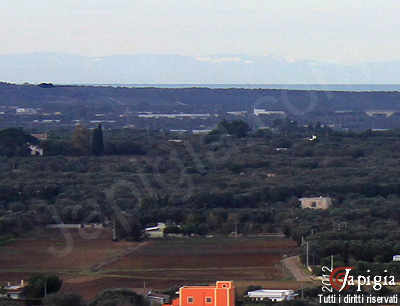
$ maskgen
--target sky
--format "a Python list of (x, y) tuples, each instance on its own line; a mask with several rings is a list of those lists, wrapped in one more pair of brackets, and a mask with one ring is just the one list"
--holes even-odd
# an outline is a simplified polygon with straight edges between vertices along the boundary
[(353, 63), (371, 61), (387, 61), (400, 59), (400, 40), (397, 39), (400, 22), (399, 13), (400, 1), (396, 0), (278, 0), (84, 0), (18, 0), (8, 1), (2, 0), (0, 4), (1, 35), (0, 55), (39, 52), (58, 52), (97, 57), (122, 54), (172, 54), (194, 56), (206, 56), (220, 54), (272, 55), (291, 60), (308, 59), (344, 63)]

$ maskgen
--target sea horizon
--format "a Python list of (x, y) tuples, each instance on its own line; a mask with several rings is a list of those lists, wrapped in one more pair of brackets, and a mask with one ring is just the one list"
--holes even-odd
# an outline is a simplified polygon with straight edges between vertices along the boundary
[(80, 83), (70, 84), (67, 83), (58, 85), (80, 86), (123, 87), (134, 88), (136, 87), (141, 88), (145, 87), (166, 88), (199, 88), (222, 89), (227, 89), (231, 88), (240, 89), (276, 89), (299, 90), (337, 91), (358, 91), (356, 92), (369, 91), (377, 92), (381, 91), (386, 92), (400, 91), (400, 84), (223, 84), (189, 83), (173, 83), (169, 84), (159, 83), (134, 83), (130, 84), (118, 83), (105, 84), (91, 83)]

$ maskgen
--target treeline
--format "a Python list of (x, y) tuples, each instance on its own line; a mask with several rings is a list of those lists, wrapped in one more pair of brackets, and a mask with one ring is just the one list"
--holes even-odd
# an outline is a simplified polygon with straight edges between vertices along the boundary
[(142, 155), (146, 153), (142, 146), (137, 142), (133, 141), (130, 137), (111, 137), (105, 141), (103, 138), (103, 130), (101, 125), (91, 131), (81, 125), (77, 125), (72, 133), (63, 137), (54, 136), (50, 133), (49, 139), (40, 141), (23, 130), (18, 128), (12, 128), (0, 130), (0, 156), (13, 157), (19, 157), (31, 155), (30, 145), (38, 146), (43, 149), (44, 156), (85, 156), (92, 155), (96, 156), (105, 155)]
[(70, 139), (63, 138), (59, 139), (55, 138), (51, 138), (42, 142), (41, 145), (44, 149), (45, 155), (52, 156), (58, 155), (71, 156), (83, 156), (92, 155), (96, 156), (107, 155), (142, 155), (146, 153), (142, 146), (137, 142), (132, 141), (132, 139), (128, 137), (116, 137), (104, 139), (102, 126), (100, 125), (91, 132), (85, 127), (81, 125), (76, 126)]

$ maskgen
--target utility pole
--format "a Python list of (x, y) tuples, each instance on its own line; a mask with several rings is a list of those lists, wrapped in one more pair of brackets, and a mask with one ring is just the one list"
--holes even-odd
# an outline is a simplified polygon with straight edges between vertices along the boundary
[(303, 288), (303, 282), (301, 282), (301, 299), (303, 300), (304, 299)]
[(117, 223), (115, 214), (112, 218), (112, 241), (117, 241)]
[(309, 267), (309, 243), (307, 240), (306, 245), (306, 266), (308, 270)]
[(235, 238), (238, 238), (238, 223), (239, 222), (235, 221)]

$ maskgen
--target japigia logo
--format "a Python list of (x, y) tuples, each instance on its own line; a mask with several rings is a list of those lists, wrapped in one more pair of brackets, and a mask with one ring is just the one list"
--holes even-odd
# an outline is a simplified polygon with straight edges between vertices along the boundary
[(385, 275), (370, 275), (371, 271), (367, 270), (367, 274), (354, 276), (349, 273), (355, 268), (353, 267), (338, 267), (334, 269), (324, 266), (323, 265), (322, 272), (330, 274), (324, 274), (322, 277), (322, 291), (332, 293), (333, 289), (339, 292), (346, 290), (351, 286), (357, 286), (357, 292), (361, 292), (363, 286), (371, 286), (376, 291), (380, 291), (383, 286), (396, 286), (395, 277), (392, 275), (387, 275), (388, 270), (384, 270)]

